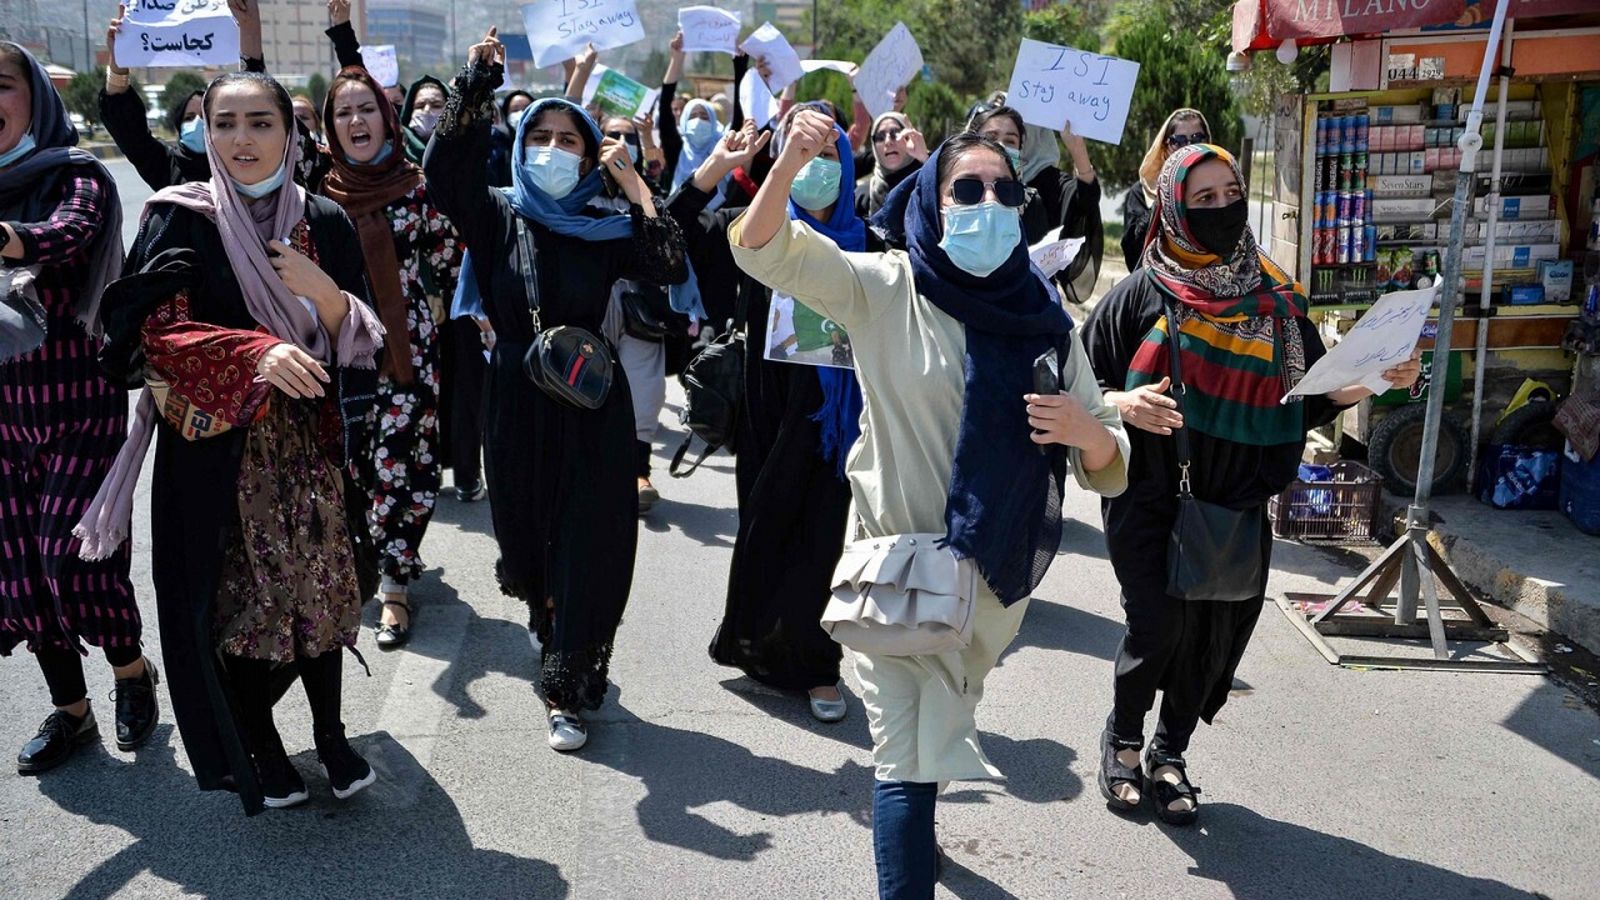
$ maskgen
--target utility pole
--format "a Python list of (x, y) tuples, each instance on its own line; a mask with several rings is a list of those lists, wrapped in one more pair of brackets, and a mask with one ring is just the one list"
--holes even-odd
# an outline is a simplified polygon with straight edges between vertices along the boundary
[(94, 66), (91, 37), (89, 10), (89, 0), (83, 0), (82, 8), (83, 13), (85, 59), (84, 67), (79, 71), (90, 72)]

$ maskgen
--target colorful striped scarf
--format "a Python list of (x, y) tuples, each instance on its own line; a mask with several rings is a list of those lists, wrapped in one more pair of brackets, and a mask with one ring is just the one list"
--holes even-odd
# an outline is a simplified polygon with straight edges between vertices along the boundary
[[(1192, 145), (1170, 156), (1158, 180), (1154, 230), (1142, 259), (1144, 274), (1175, 310), (1186, 390), (1183, 399), (1186, 427), (1221, 439), (1260, 446), (1298, 442), (1305, 436), (1302, 406), (1279, 402), (1305, 373), (1305, 348), (1297, 318), (1305, 315), (1307, 304), (1302, 287), (1261, 252), (1248, 228), (1227, 260), (1206, 250), (1189, 231), (1183, 184), (1195, 166), (1214, 158), (1227, 162), (1243, 185), (1234, 157), (1214, 145)], [(1156, 383), (1170, 374), (1168, 335), (1172, 326), (1164, 313), (1145, 336), (1130, 365), (1125, 390)]]

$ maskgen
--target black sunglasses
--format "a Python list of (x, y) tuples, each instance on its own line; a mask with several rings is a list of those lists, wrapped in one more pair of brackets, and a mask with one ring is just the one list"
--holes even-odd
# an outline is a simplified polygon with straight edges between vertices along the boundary
[(886, 143), (898, 139), (903, 133), (902, 129), (886, 130), (877, 132), (872, 135), (872, 141), (875, 143)]
[(610, 131), (605, 133), (605, 137), (633, 144), (639, 143), (639, 138), (637, 134), (618, 131)]
[(1189, 145), (1209, 142), (1209, 135), (1203, 131), (1189, 134), (1181, 134), (1175, 133), (1169, 136), (1166, 140), (1167, 145), (1175, 149)]
[(975, 177), (956, 178), (950, 185), (950, 195), (957, 205), (974, 205), (984, 202), (987, 190), (992, 188), (999, 203), (1007, 207), (1016, 208), (1024, 206), (1026, 202), (1026, 188), (1021, 182), (1014, 180), (1003, 180), (987, 182)]

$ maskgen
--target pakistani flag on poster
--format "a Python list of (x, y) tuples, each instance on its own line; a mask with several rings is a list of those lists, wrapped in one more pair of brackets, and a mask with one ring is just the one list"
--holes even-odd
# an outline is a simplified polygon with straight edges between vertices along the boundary
[(825, 367), (854, 368), (853, 348), (846, 330), (837, 323), (804, 304), (779, 293), (774, 293), (767, 329), (764, 357), (770, 361)]

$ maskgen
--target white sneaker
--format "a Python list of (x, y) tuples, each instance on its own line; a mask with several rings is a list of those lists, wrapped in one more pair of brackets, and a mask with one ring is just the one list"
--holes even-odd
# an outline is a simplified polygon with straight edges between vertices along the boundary
[(547, 740), (550, 747), (559, 752), (571, 752), (582, 748), (587, 743), (587, 733), (585, 724), (577, 714), (553, 709), (549, 713), (549, 732)]

